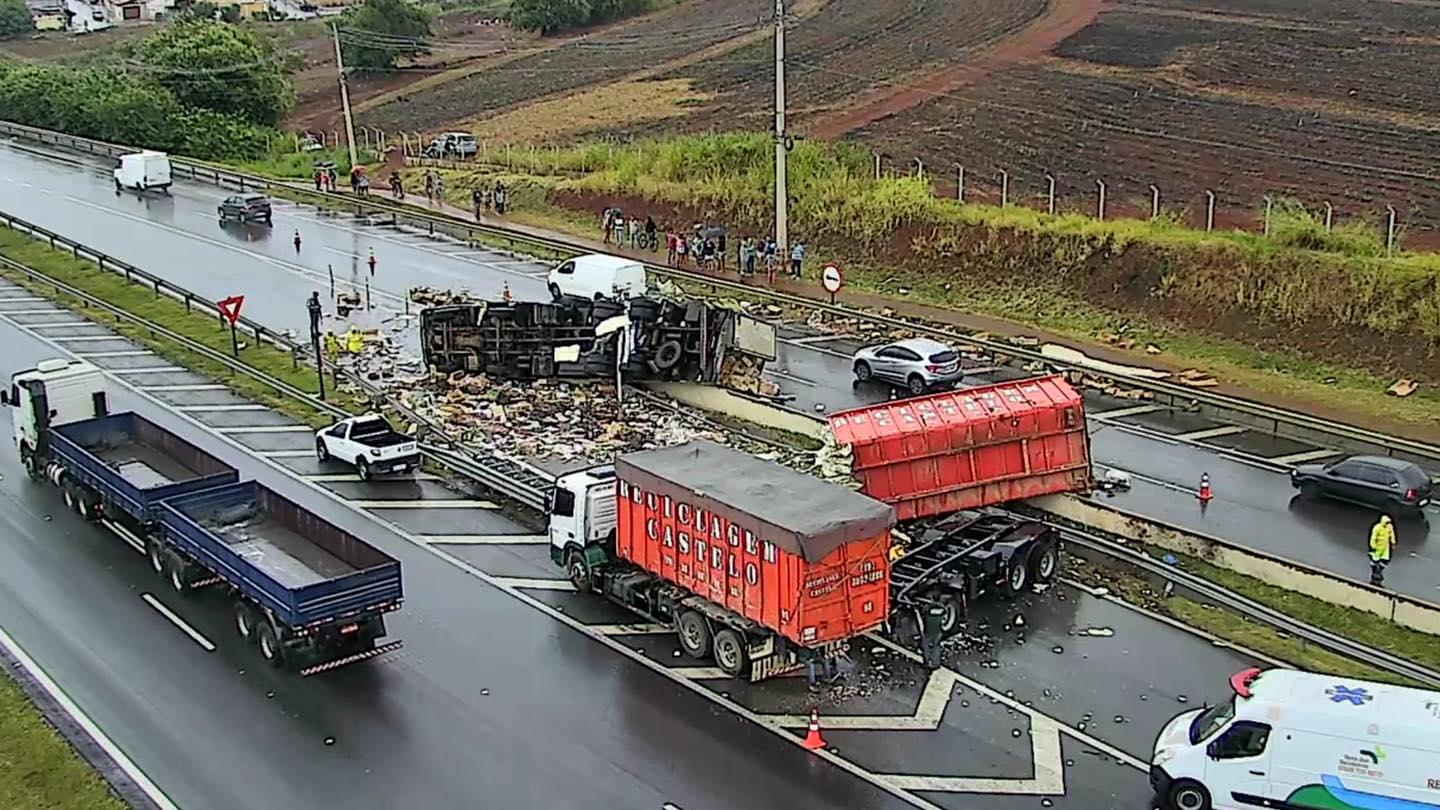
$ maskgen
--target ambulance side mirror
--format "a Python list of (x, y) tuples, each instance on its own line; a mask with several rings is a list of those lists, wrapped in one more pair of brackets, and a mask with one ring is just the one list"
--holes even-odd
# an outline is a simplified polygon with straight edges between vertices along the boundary
[(1207, 756), (1212, 760), (1220, 760), (1220, 748), (1218, 739), (1208, 744), (1206, 748)]

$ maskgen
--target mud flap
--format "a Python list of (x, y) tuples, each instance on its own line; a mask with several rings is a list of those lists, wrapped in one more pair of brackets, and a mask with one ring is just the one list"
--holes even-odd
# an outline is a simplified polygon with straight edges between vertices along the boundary
[(312, 665), (299, 670), (299, 674), (303, 677), (307, 677), (324, 672), (330, 671), (356, 662), (370, 659), (400, 648), (404, 645), (402, 641), (395, 641), (366, 651), (345, 656), (333, 660)]

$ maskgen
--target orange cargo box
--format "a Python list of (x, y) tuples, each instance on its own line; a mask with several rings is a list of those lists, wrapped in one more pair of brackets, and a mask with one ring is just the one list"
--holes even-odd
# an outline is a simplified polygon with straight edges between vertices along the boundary
[(895, 506), (901, 521), (1000, 504), (1046, 494), (1089, 490), (1092, 483), (1083, 399), (1061, 376), (1048, 376), (936, 394), (838, 413), (828, 418), (831, 430), (838, 443), (853, 447), (853, 470), (867, 495)]
[(743, 616), (800, 645), (814, 647), (849, 638), (880, 626), (889, 612), (888, 553), (895, 512), (890, 506), (857, 492), (708, 441), (695, 441), (681, 446), (628, 454), (616, 460), (618, 516), (616, 547), (618, 556), (692, 593)]

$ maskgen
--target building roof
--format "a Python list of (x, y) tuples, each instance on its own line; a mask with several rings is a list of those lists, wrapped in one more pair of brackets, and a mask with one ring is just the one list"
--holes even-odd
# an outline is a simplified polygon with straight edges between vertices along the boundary
[(818, 562), (847, 542), (874, 538), (888, 531), (896, 521), (893, 507), (860, 493), (703, 439), (672, 447), (629, 454), (618, 458), (615, 467), (621, 479), (648, 491), (674, 495), (677, 488), (694, 494), (687, 499), (695, 507), (718, 514), (744, 527), (758, 526), (761, 538), (810, 562)]

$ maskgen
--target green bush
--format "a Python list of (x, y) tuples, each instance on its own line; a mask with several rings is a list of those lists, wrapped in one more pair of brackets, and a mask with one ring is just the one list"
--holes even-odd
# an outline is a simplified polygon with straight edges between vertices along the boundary
[(29, 33), (34, 30), (32, 15), (23, 0), (0, 0), (0, 40)]
[(129, 57), (143, 73), (171, 92), (182, 105), (198, 109), (212, 110), (260, 125), (276, 126), (296, 100), (293, 87), (282, 69), (279, 56), (249, 30), (222, 22), (194, 18), (161, 28), (129, 49)]
[(656, 0), (513, 0), (510, 11), (510, 21), (518, 27), (531, 29), (546, 33), (615, 21), (647, 12), (661, 4)]

